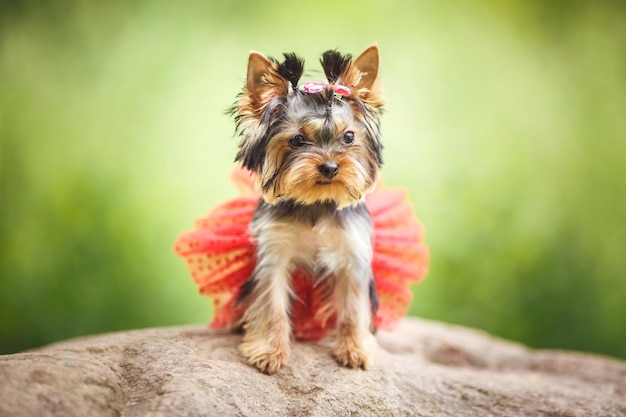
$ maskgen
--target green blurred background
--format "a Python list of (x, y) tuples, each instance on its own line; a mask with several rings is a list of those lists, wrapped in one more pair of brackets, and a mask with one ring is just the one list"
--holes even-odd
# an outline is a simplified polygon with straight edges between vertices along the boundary
[(211, 303), (198, 295), (182, 261), (173, 255), (173, 239), (213, 206), (237, 194), (228, 179), (236, 147), (233, 122), (223, 113), (242, 86), (249, 49), (275, 56), (294, 50), (307, 59), (310, 79), (320, 79), (318, 55), (330, 47), (357, 54), (375, 40), (381, 48), (381, 71), (388, 101), (383, 121), (386, 184), (406, 186), (426, 230), (432, 258), (428, 279), (416, 286), (411, 315), (472, 326), (534, 346), (583, 350), (626, 358), (626, 2), (585, 2), (501, 1), (447, 2), (427, 0), (291, 3), (276, 1), (112, 1), (42, 1), (2, 2), (0, 13), (0, 353), (9, 353), (77, 335), (142, 327), (208, 321)]

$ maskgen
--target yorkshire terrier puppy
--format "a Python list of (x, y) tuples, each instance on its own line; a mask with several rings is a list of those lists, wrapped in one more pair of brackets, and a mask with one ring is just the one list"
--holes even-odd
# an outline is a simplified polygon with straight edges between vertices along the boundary
[(322, 54), (321, 63), (328, 83), (299, 83), (305, 63), (293, 53), (285, 54), (282, 63), (254, 51), (249, 54), (246, 84), (232, 110), (241, 139), (236, 160), (255, 173), (258, 188), (262, 196), (249, 227), (256, 247), (256, 268), (242, 288), (238, 302), (247, 306), (239, 324), (245, 333), (239, 350), (248, 363), (268, 374), (276, 373), (289, 359), (291, 338), (290, 307), (295, 298), (290, 281), (295, 269), (307, 270), (314, 279), (314, 285), (326, 290), (324, 313), (336, 313), (336, 323), (330, 335), (332, 356), (343, 366), (365, 369), (370, 365), (377, 345), (373, 332), (377, 300), (371, 263), (373, 254), (371, 218), (363, 199), (377, 183), (382, 160), (379, 121), (383, 100), (378, 78), (379, 56), (377, 45), (369, 47), (356, 58), (331, 50)]

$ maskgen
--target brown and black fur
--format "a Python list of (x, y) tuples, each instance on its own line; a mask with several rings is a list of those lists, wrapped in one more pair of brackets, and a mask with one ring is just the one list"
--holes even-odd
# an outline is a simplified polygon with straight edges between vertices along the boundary
[[(378, 47), (371, 46), (355, 59), (335, 51), (324, 52), (321, 61), (328, 83), (327, 88), (319, 93), (308, 93), (298, 87), (304, 68), (303, 61), (294, 54), (285, 54), (282, 62), (268, 58), (257, 52), (250, 52), (246, 84), (232, 110), (241, 140), (236, 160), (254, 172), (262, 198), (254, 214), (250, 229), (257, 248), (255, 270), (242, 289), (239, 302), (247, 306), (240, 323), (245, 333), (239, 350), (248, 362), (263, 372), (276, 373), (289, 358), (291, 334), (290, 310), (294, 295), (291, 286), (291, 274), (296, 267), (310, 271), (316, 285), (327, 289), (326, 305), (319, 314), (325, 315), (336, 314), (336, 325), (330, 337), (332, 355), (343, 366), (367, 368), (371, 364), (376, 345), (373, 331), (373, 317), (377, 304), (373, 273), (371, 269), (372, 249), (372, 224), (364, 200), (377, 182), (382, 161), (379, 122), (383, 99), (378, 80)], [(332, 88), (336, 84), (349, 87), (352, 93), (347, 97), (337, 95)]]

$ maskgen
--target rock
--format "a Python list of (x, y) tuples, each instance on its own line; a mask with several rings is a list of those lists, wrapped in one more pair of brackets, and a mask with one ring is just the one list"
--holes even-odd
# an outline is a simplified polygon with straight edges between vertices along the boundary
[(405, 319), (394, 333), (378, 333), (380, 348), (373, 367), (366, 371), (340, 368), (321, 344), (295, 343), (289, 364), (276, 375), (267, 376), (244, 364), (236, 348), (242, 336), (195, 326), (139, 330), (74, 339), (29, 352), (0, 356), (0, 416), (81, 416), (281, 416), (603, 416), (626, 416), (626, 361), (580, 353), (531, 350), (521, 345), (501, 340), (478, 331), (416, 319)]

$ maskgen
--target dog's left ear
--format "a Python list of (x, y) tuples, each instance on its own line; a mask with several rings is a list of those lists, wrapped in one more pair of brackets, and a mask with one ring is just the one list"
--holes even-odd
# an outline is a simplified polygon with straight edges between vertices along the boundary
[(380, 107), (384, 102), (383, 94), (378, 75), (379, 65), (379, 50), (377, 45), (373, 44), (367, 48), (354, 60), (353, 65), (356, 69), (358, 75), (355, 79), (355, 87), (357, 96), (366, 103), (374, 107)]
[(367, 48), (355, 59), (351, 60), (349, 55), (342, 55), (335, 51), (327, 51), (323, 56), (322, 61), (322, 65), (329, 81), (329, 82), (344, 85), (351, 89), (353, 95), (361, 100), (365, 103), (375, 108), (381, 107), (384, 103), (384, 99), (378, 76), (379, 64), (379, 52), (377, 44), (373, 44)]
[(379, 52), (376, 44), (370, 46), (357, 57), (354, 61), (354, 65), (359, 71), (361, 75), (356, 88), (363, 88), (371, 91), (378, 79), (379, 57)]

